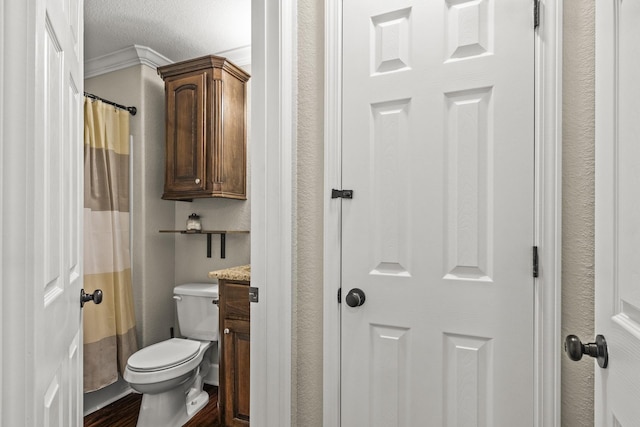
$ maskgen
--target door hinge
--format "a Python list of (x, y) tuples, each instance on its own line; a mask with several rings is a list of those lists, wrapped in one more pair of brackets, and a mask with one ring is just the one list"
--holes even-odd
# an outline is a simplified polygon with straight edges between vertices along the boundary
[(341, 302), (341, 288), (339, 288), (337, 294), (337, 298), (339, 305)]
[(539, 274), (539, 265), (538, 248), (537, 246), (533, 246), (533, 278), (537, 278)]
[(259, 301), (259, 289), (256, 287), (250, 287), (249, 290), (249, 301), (252, 303), (258, 303)]
[(342, 190), (332, 189), (331, 199), (332, 198), (333, 199), (337, 198), (352, 199), (353, 197), (353, 190)]
[(540, 0), (534, 0), (534, 29), (536, 29), (539, 27), (540, 15)]

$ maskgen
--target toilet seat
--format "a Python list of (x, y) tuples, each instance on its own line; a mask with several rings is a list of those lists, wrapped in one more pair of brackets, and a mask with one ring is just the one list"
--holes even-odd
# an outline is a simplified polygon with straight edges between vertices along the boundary
[(204, 354), (213, 342), (198, 341), (178, 338), (173, 338), (166, 341), (161, 342), (142, 349), (132, 355), (129, 359), (123, 376), (126, 381), (132, 384), (152, 384), (176, 379), (195, 370), (202, 361)]
[(155, 372), (171, 368), (187, 362), (194, 358), (199, 354), (199, 350), (201, 346), (201, 342), (185, 339), (174, 338), (148, 346), (133, 354), (129, 359), (127, 364), (130, 370), (137, 372)]

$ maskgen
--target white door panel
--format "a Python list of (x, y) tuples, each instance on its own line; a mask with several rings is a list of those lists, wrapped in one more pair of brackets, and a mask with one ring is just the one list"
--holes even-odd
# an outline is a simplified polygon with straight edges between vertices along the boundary
[(36, 169), (36, 185), (44, 190), (36, 199), (36, 228), (42, 237), (42, 270), (36, 285), (42, 287), (43, 311), (36, 313), (37, 325), (35, 346), (38, 371), (36, 390), (42, 396), (43, 426), (74, 426), (82, 422), (82, 356), (81, 315), (79, 299), (82, 282), (81, 247), (80, 240), (81, 226), (80, 215), (83, 200), (81, 175), (83, 142), (81, 101), (83, 82), (81, 48), (82, 3), (77, 0), (49, 0), (40, 4), (46, 9), (39, 24), (38, 36), (42, 41), (44, 53), (42, 67), (37, 74), (42, 86), (42, 101), (35, 110), (42, 114), (42, 127), (37, 126), (36, 131), (42, 131), (36, 141), (36, 163), (43, 162)]
[[(83, 134), (82, 98), (83, 14), (82, 0), (33, 0), (20, 5), (18, 1), (5, 6), (4, 23), (16, 24), (20, 29), (5, 33), (17, 58), (4, 57), (3, 71), (8, 71), (22, 92), (17, 98), (11, 89), (3, 100), (3, 117), (14, 138), (6, 143), (20, 144), (20, 149), (7, 149), (11, 156), (3, 161), (17, 164), (1, 171), (9, 203), (3, 205), (3, 213), (12, 218), (25, 218), (28, 224), (17, 238), (13, 231), (6, 233), (8, 247), (16, 248), (11, 253), (3, 251), (3, 276), (11, 286), (3, 289), (3, 297), (20, 309), (11, 307), (13, 324), (3, 324), (3, 337), (11, 348), (10, 356), (2, 362), (3, 383), (14, 398), (3, 398), (2, 422), (12, 425), (47, 426), (82, 426), (82, 320), (79, 302), (82, 280), (81, 213), (83, 196), (82, 172)], [(19, 364), (10, 365), (17, 357)], [(20, 370), (17, 377), (11, 370)]]
[(640, 121), (638, 117), (640, 110), (640, 48), (637, 43), (640, 38), (640, 4), (636, 1), (603, 1), (597, 3), (596, 30), (596, 237), (596, 333), (604, 335), (608, 344), (609, 362), (607, 369), (596, 368), (596, 392), (595, 425), (600, 427), (635, 426), (640, 418), (640, 343), (640, 265), (638, 261), (638, 248), (640, 244), (640, 197), (637, 192), (640, 181)]
[[(343, 1), (343, 187), (354, 191), (353, 199), (342, 201), (342, 426), (492, 426), (533, 425), (533, 336), (534, 280), (532, 276), (534, 154), (534, 37), (531, 1), (354, 2)], [(344, 299), (351, 288), (362, 288), (367, 298), (361, 307), (348, 307)]]

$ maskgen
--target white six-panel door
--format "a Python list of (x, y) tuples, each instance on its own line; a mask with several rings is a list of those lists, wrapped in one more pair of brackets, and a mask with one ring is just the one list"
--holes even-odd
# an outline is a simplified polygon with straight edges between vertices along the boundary
[(83, 0), (31, 0), (27, 2), (5, 2), (3, 9), (7, 52), (3, 52), (3, 104), (4, 138), (2, 175), (3, 199), (3, 305), (5, 318), (2, 327), (6, 358), (2, 359), (3, 385), (1, 424), (15, 426), (71, 427), (82, 425), (82, 339), (80, 301), (82, 278), (82, 189), (83, 115), (81, 107), (83, 91)]
[[(603, 334), (608, 344), (609, 364), (605, 370), (595, 365), (596, 392), (595, 423), (596, 427), (627, 427), (640, 425), (640, 318), (640, 192), (640, 44), (640, 1), (604, 0), (596, 2), (596, 254), (595, 258), (596, 286), (596, 334)], [(594, 337), (580, 337), (591, 342)]]
[(42, 416), (42, 426), (74, 426), (82, 423), (82, 341), (81, 314), (79, 301), (82, 282), (82, 224), (81, 217), (83, 196), (82, 192), (83, 112), (81, 107), (83, 96), (82, 52), (83, 46), (83, 9), (81, 0), (47, 0), (37, 4), (44, 9), (38, 17), (37, 30), (42, 63), (37, 68), (41, 74), (35, 84), (42, 84), (41, 104), (36, 107), (37, 116), (43, 120), (42, 127), (37, 127), (41, 137), (35, 140), (37, 169), (35, 182), (45, 190), (36, 199), (36, 229), (43, 238), (40, 252), (42, 263), (36, 266), (37, 275), (34, 285), (40, 288), (38, 303), (44, 310), (35, 310), (36, 325), (35, 360), (39, 366), (36, 382), (36, 396), (42, 408), (37, 408), (36, 418)]
[[(531, 0), (343, 1), (342, 185), (354, 191), (353, 199), (342, 200), (342, 301), (341, 422), (343, 426), (532, 426), (534, 418), (534, 279), (531, 271), (534, 236), (534, 32)], [(366, 300), (361, 307), (349, 307), (344, 300), (352, 287), (364, 290)]]

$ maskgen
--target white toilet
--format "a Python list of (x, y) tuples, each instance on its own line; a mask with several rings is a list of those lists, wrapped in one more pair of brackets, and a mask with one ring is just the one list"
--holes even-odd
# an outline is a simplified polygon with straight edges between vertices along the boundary
[(133, 389), (143, 394), (137, 425), (139, 427), (182, 426), (209, 402), (208, 393), (202, 389), (204, 382), (217, 384), (217, 366), (212, 366), (212, 351), (216, 348), (219, 337), (218, 302), (218, 284), (192, 284), (177, 285), (174, 289), (180, 331), (185, 338), (173, 338), (144, 348), (135, 353), (129, 359), (123, 376)]

